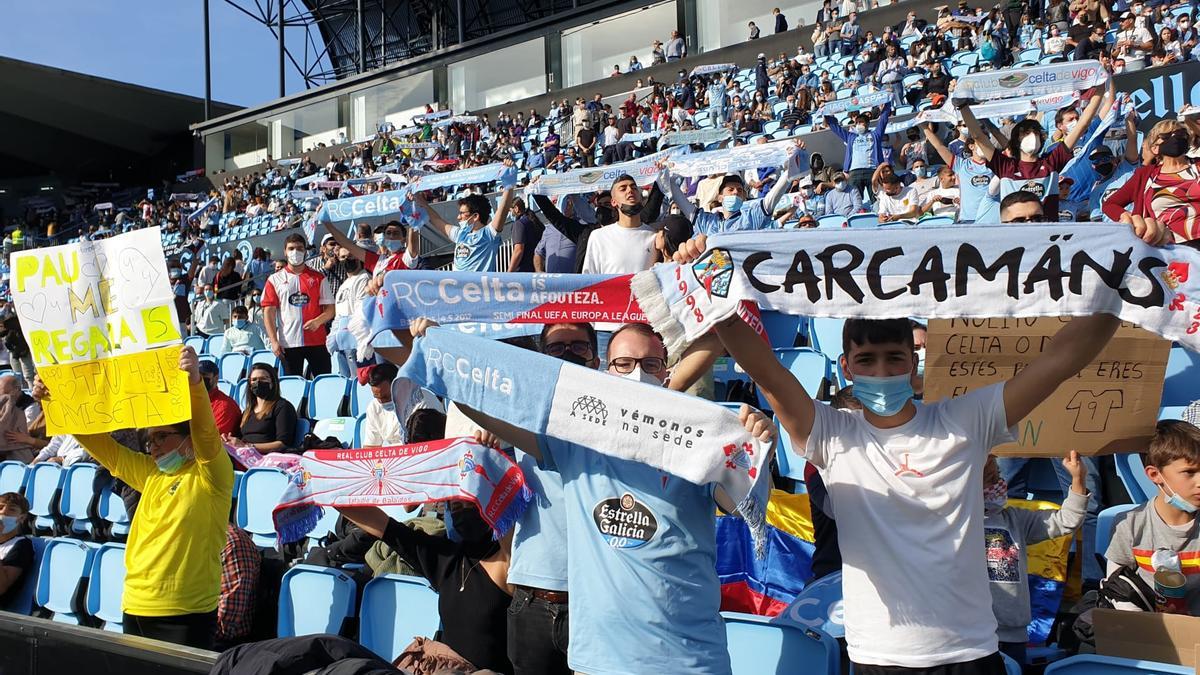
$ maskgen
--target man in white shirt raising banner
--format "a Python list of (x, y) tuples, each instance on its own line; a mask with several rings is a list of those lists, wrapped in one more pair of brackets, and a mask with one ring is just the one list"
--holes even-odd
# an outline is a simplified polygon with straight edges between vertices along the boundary
[[(1014, 425), (1093, 359), (1109, 341), (1121, 322), (1112, 315), (1077, 317), (1061, 329), (1045, 351), (1010, 380), (943, 401), (915, 406), (911, 378), (918, 361), (909, 319), (849, 319), (844, 326), (840, 364), (864, 410), (849, 412), (814, 402), (797, 380), (776, 358), (769, 345), (736, 315), (718, 325), (717, 332), (726, 349), (765, 395), (798, 451), (821, 471), (838, 524), (843, 566), (844, 618), (849, 656), (858, 675), (906, 672), (946, 675), (1002, 675), (1006, 670), (999, 652), (983, 543), (983, 504), (977, 493), (989, 449), (1015, 439)], [(699, 236), (681, 246), (675, 262), (690, 263), (704, 254), (707, 238)]]

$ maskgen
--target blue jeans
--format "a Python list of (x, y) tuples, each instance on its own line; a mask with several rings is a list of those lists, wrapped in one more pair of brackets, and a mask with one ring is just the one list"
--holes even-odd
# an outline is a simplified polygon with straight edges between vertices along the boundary
[[(1085, 485), (1089, 494), (1082, 534), (1083, 538), (1081, 555), (1082, 559), (1082, 570), (1084, 582), (1097, 581), (1103, 578), (1103, 571), (1097, 558), (1095, 547), (1096, 527), (1097, 517), (1103, 506), (1100, 501), (1101, 495), (1101, 479), (1096, 459), (1092, 457), (1081, 457), (1085, 470)], [(1029, 462), (1041, 460), (1028, 458), (1005, 458), (997, 457), (998, 463), (1003, 478), (1007, 481), (1009, 489), (1009, 497), (1013, 499), (1026, 499), (1028, 494), (1027, 487), (1028, 476), (1033, 467)], [(1070, 474), (1058, 459), (1049, 459), (1055, 471), (1063, 498), (1068, 494), (1072, 480)]]

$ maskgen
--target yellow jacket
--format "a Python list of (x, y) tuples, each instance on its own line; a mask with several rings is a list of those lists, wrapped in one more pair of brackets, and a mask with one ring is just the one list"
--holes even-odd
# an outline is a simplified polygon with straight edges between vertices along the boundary
[(226, 543), (233, 484), (233, 466), (221, 443), (204, 384), (190, 384), (191, 438), (195, 460), (186, 464), (176, 475), (160, 473), (152, 457), (123, 447), (106, 434), (75, 434), (79, 441), (96, 461), (143, 494), (131, 525), (125, 556), (126, 570), (123, 610), (132, 615), (153, 617), (212, 612), (218, 605), (222, 568), (221, 552)]

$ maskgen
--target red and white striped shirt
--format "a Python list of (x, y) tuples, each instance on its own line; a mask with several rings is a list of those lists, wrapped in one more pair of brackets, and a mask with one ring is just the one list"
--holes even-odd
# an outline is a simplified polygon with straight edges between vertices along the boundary
[(261, 303), (263, 307), (278, 307), (281, 327), (277, 337), (283, 347), (324, 346), (326, 337), (326, 327), (322, 325), (311, 331), (303, 330), (304, 323), (319, 316), (323, 306), (334, 305), (334, 298), (325, 275), (305, 266), (298, 275), (285, 268), (269, 276), (265, 286)]

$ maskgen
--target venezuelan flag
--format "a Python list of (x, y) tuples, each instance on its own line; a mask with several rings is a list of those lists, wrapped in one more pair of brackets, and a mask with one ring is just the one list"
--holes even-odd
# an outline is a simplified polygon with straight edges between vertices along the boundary
[(767, 508), (768, 540), (766, 558), (756, 559), (748, 528), (738, 516), (724, 515), (717, 517), (717, 571), (721, 584), (722, 600), (721, 609), (774, 617), (786, 608), (812, 577), (813, 528), (808, 495), (773, 490)]
[[(1068, 535), (1027, 546), (1026, 551), (1028, 575), (1027, 579), (1031, 603), (1031, 621), (1028, 628), (1028, 639), (1031, 644), (1043, 645), (1047, 642), (1053, 622), (1058, 612), (1066, 586), (1068, 573), (1068, 557), (1073, 537)], [(1024, 508), (1032, 510), (1056, 510), (1060, 505), (1046, 501), (1019, 500), (1010, 499), (1006, 505), (1011, 508)]]

